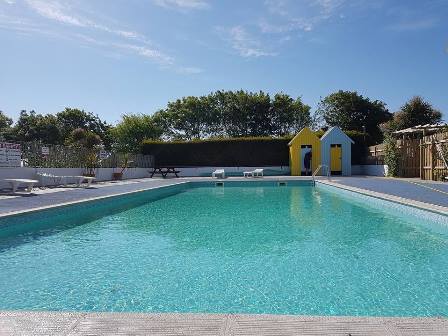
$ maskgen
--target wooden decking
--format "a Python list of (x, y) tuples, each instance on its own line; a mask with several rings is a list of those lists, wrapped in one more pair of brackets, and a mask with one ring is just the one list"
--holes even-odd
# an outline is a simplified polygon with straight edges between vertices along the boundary
[(315, 317), (264, 315), (228, 315), (206, 314), (142, 314), (120, 313), (61, 313), (39, 312), (0, 312), (0, 336), (13, 335), (29, 336), (70, 335), (131, 335), (135, 336), (144, 335), (164, 336), (173, 335), (211, 336), (250, 335), (295, 335), (368, 336), (372, 335), (423, 336), (448, 336), (448, 320), (440, 318), (369, 318), (347, 317)]

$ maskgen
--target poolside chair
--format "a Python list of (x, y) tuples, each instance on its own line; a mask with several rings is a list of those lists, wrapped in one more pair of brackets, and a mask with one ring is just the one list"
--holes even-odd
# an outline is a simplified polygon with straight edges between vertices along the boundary
[(34, 186), (34, 184), (38, 183), (40, 181), (28, 179), (4, 179), (4, 181), (9, 183), (11, 186), (12, 192), (15, 194), (20, 184), (25, 184), (26, 186), (26, 191), (29, 193), (31, 193)]
[(42, 187), (46, 187), (47, 183), (46, 182), (47, 180), (51, 180), (52, 184), (57, 185), (62, 185), (66, 186), (67, 183), (66, 178), (65, 176), (57, 176), (52, 174), (46, 173), (36, 173), (37, 176), (40, 182), (40, 184)]
[(65, 188), (67, 185), (67, 179), (75, 179), (77, 187), (80, 187), (85, 180), (87, 184), (87, 188), (91, 187), (91, 183), (96, 179), (94, 177), (78, 176), (60, 176), (52, 174), (46, 173), (38, 173), (36, 174), (39, 178), (41, 183), (45, 188), (45, 178), (49, 178), (52, 179), (54, 184), (62, 184)]
[(225, 178), (225, 170), (223, 169), (219, 169), (215, 170), (212, 174), (212, 178)]
[(252, 171), (252, 177), (263, 177), (264, 175), (264, 170), (262, 169), (254, 169), (256, 170)]

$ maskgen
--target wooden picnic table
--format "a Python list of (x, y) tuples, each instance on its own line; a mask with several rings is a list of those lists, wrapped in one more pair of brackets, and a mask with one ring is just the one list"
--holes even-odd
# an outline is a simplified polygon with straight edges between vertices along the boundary
[(181, 172), (174, 167), (156, 167), (149, 173), (151, 174), (150, 177), (151, 179), (154, 175), (155, 174), (161, 174), (163, 178), (167, 178), (165, 177), (169, 174), (174, 174), (178, 179), (178, 173), (180, 173)]

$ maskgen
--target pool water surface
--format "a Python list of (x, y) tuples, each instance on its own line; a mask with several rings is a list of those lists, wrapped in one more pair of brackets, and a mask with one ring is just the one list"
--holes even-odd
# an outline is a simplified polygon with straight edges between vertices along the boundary
[(20, 225), (4, 225), (0, 227), (0, 310), (168, 312), (242, 313), (372, 316), (448, 316), (448, 232), (442, 224), (433, 223), (421, 216), (405, 216), (393, 211), (367, 205), (331, 191), (306, 185), (283, 187), (205, 187), (185, 189), (159, 199), (143, 200), (143, 195), (135, 195), (131, 206), (121, 206), (118, 199), (110, 199), (99, 207), (94, 204), (79, 206), (74, 210), (54, 210), (50, 215), (39, 218), (24, 216), (19, 218)]

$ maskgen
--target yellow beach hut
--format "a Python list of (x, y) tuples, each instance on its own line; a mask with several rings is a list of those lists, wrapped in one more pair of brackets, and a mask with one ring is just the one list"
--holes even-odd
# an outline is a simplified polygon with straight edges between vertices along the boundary
[(289, 143), (289, 152), (291, 175), (295, 176), (306, 175), (305, 171), (304, 160), (305, 154), (311, 151), (312, 157), (311, 171), (315, 171), (321, 163), (321, 143), (319, 139), (314, 132), (309, 129), (310, 128), (304, 127)]

